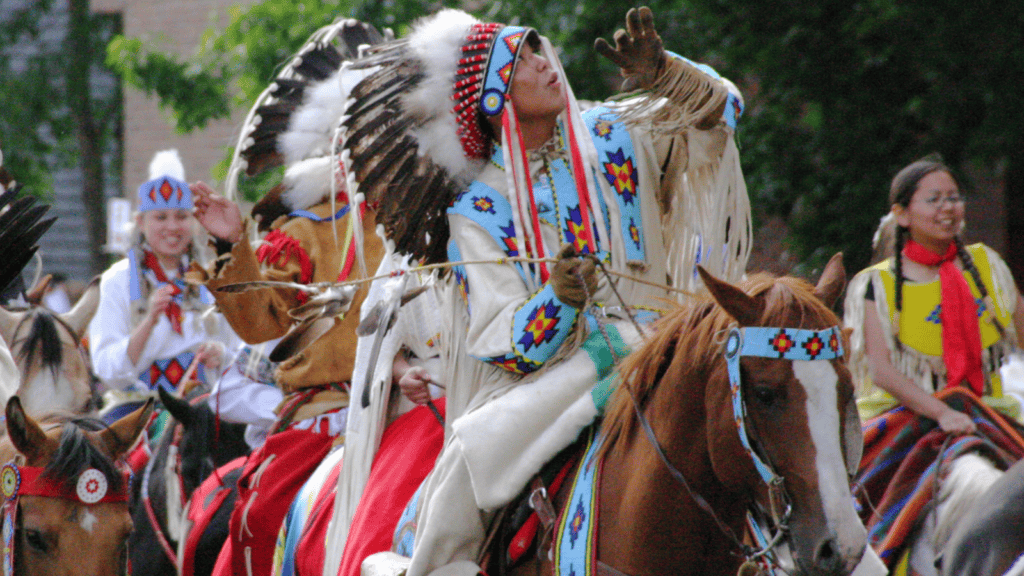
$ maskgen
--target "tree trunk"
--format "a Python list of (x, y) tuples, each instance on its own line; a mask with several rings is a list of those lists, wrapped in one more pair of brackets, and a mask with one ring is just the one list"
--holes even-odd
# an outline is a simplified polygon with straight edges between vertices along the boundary
[(103, 133), (95, 116), (90, 83), (90, 74), (93, 58), (90, 39), (91, 19), (89, 0), (68, 0), (70, 19), (66, 42), (69, 52), (67, 76), (67, 88), (72, 120), (77, 134), (80, 165), (82, 169), (82, 206), (86, 220), (90, 257), (90, 266), (93, 274), (99, 274), (106, 266), (106, 257), (102, 249), (106, 239), (103, 156)]

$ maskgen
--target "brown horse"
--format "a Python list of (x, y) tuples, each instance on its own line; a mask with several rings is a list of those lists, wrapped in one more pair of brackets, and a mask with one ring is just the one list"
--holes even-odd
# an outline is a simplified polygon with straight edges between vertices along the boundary
[[(17, 507), (14, 526), (13, 575), (120, 576), (126, 573), (127, 553), (126, 544), (132, 525), (127, 499), (127, 479), (115, 463), (132, 447), (147, 424), (153, 408), (152, 400), (137, 411), (106, 427), (99, 421), (68, 416), (50, 416), (38, 422), (26, 414), (18, 397), (9, 399), (6, 409), (7, 436), (0, 439), (0, 462), (8, 463), (2, 475), (5, 496), (14, 493), (8, 502)], [(9, 518), (5, 506), (4, 523)]]
[(99, 287), (98, 278), (93, 281), (71, 311), (63, 314), (56, 314), (37, 306), (25, 310), (15, 311), (0, 307), (0, 338), (9, 348), (20, 376), (19, 383), (3, 383), (16, 390), (27, 411), (33, 415), (51, 411), (67, 411), (83, 413), (88, 411), (92, 393), (90, 369), (79, 344), (99, 303)]
[[(816, 288), (799, 279), (756, 276), (737, 288), (701, 272), (711, 296), (665, 315), (654, 335), (621, 365), (622, 383), (611, 400), (601, 431), (604, 436), (597, 535), (598, 574), (661, 575), (735, 575), (744, 561), (743, 538), (747, 511), (753, 507), (767, 510), (791, 507), (791, 513), (777, 515), (796, 568), (789, 573), (816, 576), (850, 574), (865, 551), (865, 531), (854, 510), (847, 476), (858, 464), (862, 441), (850, 374), (841, 359), (811, 361), (756, 357), (741, 352), (738, 371), (746, 415), (743, 420), (754, 454), (780, 478), (781, 488), (770, 491), (740, 439), (724, 348), (732, 328), (745, 329), (746, 339), (754, 338), (753, 326), (820, 331), (839, 326), (840, 320), (829, 308), (841, 293), (846, 280), (839, 255), (830, 260)], [(532, 575), (538, 567), (530, 564), (516, 571)], [(549, 561), (540, 567), (545, 575), (554, 569)], [(653, 436), (643, 430), (647, 421)]]

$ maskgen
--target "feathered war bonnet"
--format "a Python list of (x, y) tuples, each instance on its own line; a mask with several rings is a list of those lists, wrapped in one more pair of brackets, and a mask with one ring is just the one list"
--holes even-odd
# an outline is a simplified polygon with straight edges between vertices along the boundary
[[(528, 169), (509, 93), (519, 51), (528, 44), (548, 58), (565, 86), (568, 131), (586, 134), (573, 96), (551, 44), (531, 28), (482, 22), (459, 10), (445, 9), (416, 23), (408, 37), (370, 49), (353, 67), (377, 68), (375, 72), (353, 89), (342, 125), (338, 147), (348, 171), (349, 189), (356, 189), (378, 205), (377, 218), (398, 250), (426, 263), (446, 261), (449, 234), (446, 211), (456, 194), (479, 174), (493, 153), (489, 117), (501, 117), (503, 128), (500, 140), (512, 192), (519, 246), (541, 247), (541, 242), (530, 239), (539, 234), (532, 213)], [(596, 201), (594, 182), (586, 176), (591, 170), (574, 170), (587, 198)], [(588, 138), (583, 138), (592, 150), (575, 151), (574, 166), (582, 165), (584, 156), (596, 157)]]
[(156, 152), (149, 166), (149, 179), (138, 188), (138, 212), (171, 209), (183, 209), (191, 212), (193, 208), (192, 195), (188, 185), (185, 181), (185, 170), (177, 150), (172, 149)]
[(347, 63), (358, 57), (360, 50), (383, 42), (385, 38), (371, 25), (352, 19), (339, 19), (315, 32), (282, 69), (278, 76), (257, 99), (245, 120), (228, 174), (226, 192), (229, 198), (236, 196), (239, 175), (255, 176), (277, 167), (285, 166), (284, 177), (253, 207), (252, 214), (261, 230), (266, 230), (278, 217), (318, 204), (334, 192), (345, 202), (344, 175), (332, 154), (332, 143), (350, 91), (369, 71), (351, 69)]

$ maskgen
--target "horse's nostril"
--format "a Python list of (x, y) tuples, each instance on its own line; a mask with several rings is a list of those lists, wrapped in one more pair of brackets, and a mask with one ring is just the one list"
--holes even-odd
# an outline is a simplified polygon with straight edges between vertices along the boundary
[(829, 563), (839, 557), (839, 553), (837, 547), (836, 542), (834, 538), (829, 538), (820, 543), (815, 553), (815, 559), (817, 563)]

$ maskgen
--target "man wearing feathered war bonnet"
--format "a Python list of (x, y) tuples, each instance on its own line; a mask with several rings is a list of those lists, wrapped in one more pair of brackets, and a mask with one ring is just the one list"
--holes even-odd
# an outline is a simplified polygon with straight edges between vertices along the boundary
[[(342, 135), (343, 155), (353, 167), (348, 171), (368, 198), (380, 198), (379, 219), (398, 248), (426, 261), (486, 261), (492, 264), (454, 266), (445, 314), (450, 322), (446, 372), (450, 429), (445, 448), (422, 490), (410, 574), (477, 574), (477, 559), (492, 512), (521, 492), (542, 465), (570, 443), (599, 415), (610, 388), (612, 365), (643, 338), (625, 308), (643, 325), (657, 316), (656, 308), (677, 293), (632, 280), (697, 290), (696, 263), (733, 282), (742, 275), (750, 249), (749, 204), (732, 135), (743, 105), (736, 88), (710, 68), (665, 51), (648, 8), (627, 14), (627, 29), (615, 34), (615, 47), (600, 39), (596, 49), (621, 67), (627, 90), (640, 90), (617, 102), (581, 112), (550, 42), (531, 28), (482, 23), (464, 13), (447, 9), (416, 24), (408, 38), (372, 49), (362, 65), (378, 69), (354, 89)], [(502, 261), (515, 256), (534, 258), (534, 263)], [(604, 275), (596, 263), (622, 276)]]

